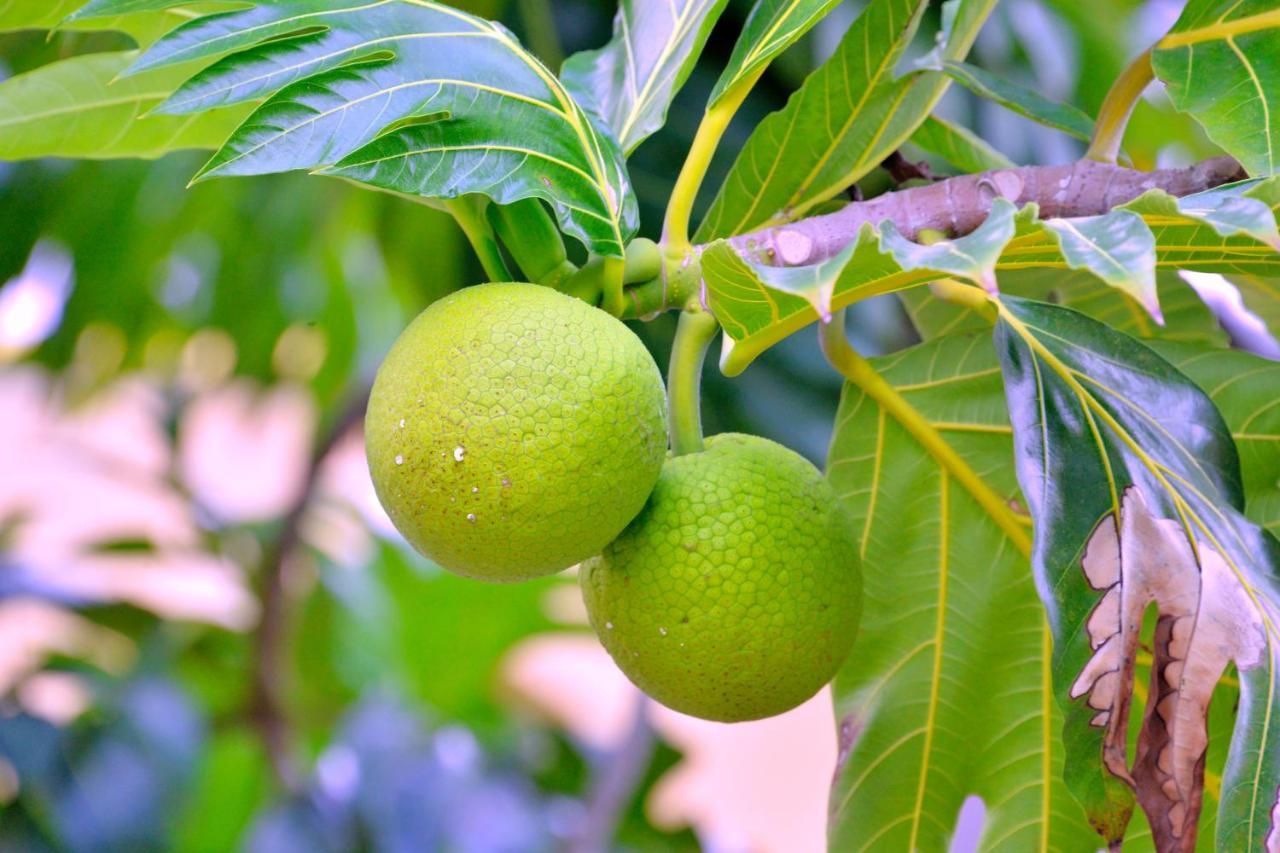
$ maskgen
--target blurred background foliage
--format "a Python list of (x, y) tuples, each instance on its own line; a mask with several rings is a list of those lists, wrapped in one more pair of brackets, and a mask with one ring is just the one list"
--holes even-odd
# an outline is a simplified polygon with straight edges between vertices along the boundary
[[(404, 547), (371, 501), (358, 434), (359, 403), (381, 357), (406, 321), (437, 297), (483, 278), (461, 234), (445, 214), (398, 199), (301, 174), (184, 186), (203, 156), (186, 152), (156, 162), (0, 162), (0, 432), (0, 850), (533, 850), (571, 847), (761, 849), (757, 840), (717, 836), (712, 821), (655, 828), (649, 791), (681, 757), (641, 726), (622, 728), (618, 744), (601, 744), (536, 712), (502, 674), (514, 648), (546, 632), (584, 634), (572, 579), (491, 588), (446, 576)], [(1004, 0), (976, 44), (975, 63), (1093, 114), (1116, 73), (1178, 16), (1177, 0)], [(823, 462), (840, 385), (804, 334), (775, 348), (732, 383), (709, 367), (705, 390), (707, 430), (765, 434)], [(734, 0), (662, 130), (631, 161), (647, 236), (654, 236), (680, 161), (750, 3)], [(458, 4), (505, 22), (549, 61), (608, 40), (613, 8), (603, 1), (492, 0)], [(774, 66), (734, 124), (706, 185), (704, 205), (756, 121), (775, 109), (833, 48), (861, 5), (848, 1)], [(1082, 143), (952, 87), (939, 113), (974, 130), (1017, 163), (1066, 162), (1082, 154)], [(1137, 110), (1127, 151), (1139, 167), (1187, 164), (1213, 152), (1200, 131), (1155, 91)], [(57, 58), (125, 47), (123, 35), (30, 32), (0, 35), (0, 78), (21, 73)], [(918, 335), (898, 299), (858, 305), (851, 322), (861, 348), (874, 354), (910, 345)], [(637, 328), (662, 363), (674, 329), (666, 316)], [(917, 45), (923, 52), (939, 19), (934, 6)]]

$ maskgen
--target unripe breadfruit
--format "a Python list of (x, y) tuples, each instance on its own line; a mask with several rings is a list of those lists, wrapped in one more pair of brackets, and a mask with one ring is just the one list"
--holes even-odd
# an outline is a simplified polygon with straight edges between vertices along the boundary
[(861, 570), (850, 518), (831, 486), (813, 465), (785, 447), (758, 437), (729, 434), (709, 438), (704, 451), (669, 459), (644, 510), (602, 554), (582, 566), (580, 579), (591, 623), (617, 664), (637, 686), (669, 708), (706, 719), (735, 723), (775, 715), (803, 703), (833, 677), (854, 643), (861, 607)]
[(532, 284), (489, 284), (463, 289), (430, 306), (407, 327), (381, 365), (371, 394), (365, 426), (368, 462), (378, 497), (397, 528), (415, 548), (452, 572), (485, 581), (515, 581), (558, 572), (600, 552), (640, 510), (659, 475), (666, 449), (664, 388), (658, 368), (640, 340), (619, 320), (577, 299)]

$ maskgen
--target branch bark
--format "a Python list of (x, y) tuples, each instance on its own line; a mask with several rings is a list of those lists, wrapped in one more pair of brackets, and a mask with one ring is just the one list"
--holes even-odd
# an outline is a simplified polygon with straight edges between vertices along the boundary
[(1175, 196), (1184, 196), (1247, 177), (1240, 165), (1231, 157), (1219, 157), (1185, 168), (1144, 172), (1090, 160), (1055, 166), (1030, 166), (955, 177), (930, 185), (887, 193), (872, 200), (852, 203), (837, 212), (732, 238), (730, 242), (742, 256), (774, 266), (803, 266), (818, 263), (837, 254), (855, 240), (862, 226), (890, 220), (907, 239), (915, 239), (922, 230), (933, 229), (956, 237), (971, 232), (986, 220), (994, 198), (1003, 197), (1020, 207), (1030, 203), (1038, 203), (1042, 217), (1082, 217), (1102, 214), (1153, 189), (1161, 189)]
[(348, 404), (314, 450), (302, 490), (282, 521), (280, 532), (264, 556), (258, 581), (262, 612), (253, 640), (254, 655), (249, 715), (262, 740), (277, 779), (286, 790), (295, 791), (302, 782), (293, 755), (293, 735), (284, 706), (284, 694), (288, 629), (286, 622), (288, 604), (285, 586), (285, 564), (300, 542), (301, 522), (316, 492), (322, 464), (341, 438), (363, 418), (369, 400), (366, 389)]

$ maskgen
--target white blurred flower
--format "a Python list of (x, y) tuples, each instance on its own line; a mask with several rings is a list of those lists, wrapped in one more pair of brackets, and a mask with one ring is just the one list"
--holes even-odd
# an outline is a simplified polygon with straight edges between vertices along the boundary
[(73, 286), (74, 266), (71, 256), (62, 247), (50, 242), (37, 243), (23, 272), (0, 288), (0, 362), (9, 361), (37, 346), (54, 332), (61, 321), (65, 305)]

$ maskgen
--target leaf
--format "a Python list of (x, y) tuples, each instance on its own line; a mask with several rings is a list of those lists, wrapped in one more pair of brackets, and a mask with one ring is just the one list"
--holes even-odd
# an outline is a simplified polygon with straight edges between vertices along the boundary
[[(1041, 268), (1005, 271), (1000, 277), (1000, 292), (1058, 304), (1074, 309), (1127, 334), (1146, 339), (1159, 335), (1158, 340), (1204, 343), (1224, 348), (1229, 341), (1214, 314), (1200, 299), (1196, 292), (1173, 271), (1163, 271), (1157, 275), (1157, 292), (1165, 323), (1159, 327), (1134, 299), (1102, 282), (1091, 273)], [(928, 287), (903, 291), (900, 296), (918, 333), (926, 340), (944, 335), (987, 328), (990, 322), (969, 309), (940, 299)]]
[(195, 9), (210, 7), (210, 3), (174, 2), (167, 5), (179, 8), (167, 9), (146, 9), (137, 13), (67, 20), (69, 16), (83, 0), (0, 0), (0, 32), (33, 29), (45, 30), (62, 29), (73, 31), (119, 31), (127, 34), (141, 46), (149, 44), (174, 27), (197, 16)]
[(710, 97), (709, 107), (713, 107), (732, 89), (762, 72), (775, 58), (799, 39), (838, 4), (840, 0), (756, 0), (728, 62)]
[(103, 158), (135, 157), (154, 158), (179, 149), (216, 149), (250, 110), (247, 106), (226, 108), (195, 116), (143, 116), (172, 92), (188, 71), (164, 69), (112, 82), (137, 55), (134, 51), (76, 56), (0, 82), (0, 161), (48, 157)]
[[(613, 141), (597, 129), (557, 79), (500, 26), (429, 0), (388, 0), (371, 4), (358, 0), (281, 0), (202, 18), (176, 29), (147, 50), (132, 69), (137, 72), (200, 59), (222, 58), (184, 84), (159, 111), (171, 113), (200, 112), (220, 105), (267, 97), (197, 176), (252, 175), (301, 169), (326, 170), (382, 188), (427, 197), (450, 198), (483, 191), (502, 204), (534, 196), (552, 203), (562, 227), (600, 254), (619, 256), (638, 224), (638, 212), (621, 153)], [(124, 5), (146, 5), (148, 0), (102, 0), (93, 7), (103, 15)]]
[[(697, 232), (697, 240), (703, 243), (799, 218), (845, 190), (877, 166), (915, 131), (947, 87), (947, 77), (931, 71), (908, 77), (894, 77), (894, 69), (914, 35), (924, 3), (919, 0), (873, 0), (853, 24), (831, 58), (813, 73), (782, 109), (759, 123), (737, 158)], [(946, 6), (954, 15), (955, 25), (943, 33), (948, 57), (964, 56), (995, 0), (966, 0)]]
[(1154, 235), (1140, 216), (1128, 210), (1114, 210), (1105, 215), (1078, 219), (1049, 219), (1044, 222), (1045, 230), (1055, 238), (1067, 265), (1073, 270), (1089, 270), (1109, 285), (1131, 296), (1159, 322), (1163, 323), (1155, 281), (1156, 248)]
[[(1177, 199), (1152, 191), (1123, 207), (1139, 215), (1155, 237), (1155, 269), (1194, 269), (1210, 272), (1280, 275), (1280, 253), (1215, 213), (1239, 199), (1268, 197), (1280, 180), (1270, 179), (1263, 182), (1247, 182)], [(819, 318), (807, 300), (772, 288), (752, 272), (764, 266), (745, 261), (730, 282), (704, 274), (707, 303), (726, 331), (721, 369), (732, 376), (741, 371), (766, 348)], [(830, 308), (834, 311), (871, 296), (903, 291), (946, 275), (970, 275), (954, 267), (939, 270), (929, 267), (927, 255), (906, 252), (900, 243), (896, 259), (885, 242), (883, 226), (879, 232), (865, 225), (857, 237), (857, 247), (831, 291)], [(1071, 268), (1057, 239), (1036, 216), (1031, 204), (1017, 214), (1015, 235), (1003, 245), (994, 269), (997, 277), (1007, 271)], [(1112, 271), (1105, 257), (1089, 258), (1081, 245), (1072, 262), (1082, 264), (1105, 281)], [(988, 257), (995, 247), (965, 243), (963, 237), (951, 244), (974, 257)], [(984, 241), (1002, 238), (1007, 231), (985, 231)], [(1130, 258), (1127, 271), (1145, 276)], [(1278, 198), (1271, 205), (1272, 218), (1280, 207)], [(1118, 276), (1108, 283), (1124, 283)]]
[(1083, 812), (1062, 781), (1061, 713), (1052, 699), (1048, 630), (1028, 567), (1029, 530), (1019, 530), (1017, 486), (1008, 460), (1012, 444), (997, 360), (984, 335), (951, 336), (872, 362), (897, 395), (1002, 502), (1017, 534), (1016, 541), (960, 482), (946, 456), (908, 432), (893, 410), (851, 384), (843, 392), (829, 459), (829, 476), (854, 517), (863, 559), (865, 610), (856, 652), (845, 664), (833, 685), (843, 747), (832, 792), (830, 844), (832, 850), (948, 850), (962, 803), (969, 796), (981, 796), (988, 811), (981, 838), (969, 842), (984, 851), (1095, 850)]
[(700, 241), (741, 233), (793, 206), (811, 188), (825, 188), (834, 179), (846, 186), (845, 177), (874, 132), (895, 108), (889, 91), (904, 84), (894, 80), (894, 68), (914, 36), (926, 3), (921, 0), (873, 0), (848, 30), (832, 57), (810, 76), (783, 109), (770, 115), (756, 127), (739, 156), (697, 234)]
[(936, 116), (930, 116), (917, 129), (909, 141), (928, 152), (939, 156), (961, 173), (970, 174), (1016, 167), (1014, 163), (984, 140), (967, 128), (947, 121)]
[(1151, 58), (1156, 75), (1164, 82), (1173, 105), (1197, 118), (1211, 139), (1236, 158), (1255, 176), (1273, 175), (1280, 167), (1280, 9), (1273, 0), (1191, 0), (1168, 35), (1158, 43)]
[(1148, 344), (1210, 396), (1230, 429), (1239, 454), (1246, 515), (1275, 535), (1280, 535), (1280, 405), (1276, 404), (1275, 388), (1280, 387), (1280, 364), (1243, 351), (1208, 347), (1202, 345), (1156, 340)]
[[(1036, 524), (1035, 569), (1055, 636), (1055, 689), (1066, 710), (1067, 781), (1108, 843), (1122, 838), (1131, 808), (1130, 787), (1147, 815), (1159, 850), (1193, 850), (1202, 791), (1207, 707), (1217, 681), (1232, 661), (1239, 671), (1241, 705), (1222, 790), (1217, 842), (1220, 850), (1262, 849), (1280, 839), (1274, 822), (1280, 797), (1280, 742), (1276, 613), (1280, 544), (1242, 515), (1243, 493), (1235, 444), (1211, 400), (1163, 359), (1133, 340), (1065, 308), (1004, 297), (997, 334), (1015, 439), (1018, 476)], [(1149, 700), (1134, 759), (1128, 758), (1127, 723), (1142, 615), (1149, 604), (1158, 610)]]
[(566, 61), (560, 73), (566, 89), (591, 111), (602, 117), (627, 155), (665, 123), (670, 104), (691, 73), (727, 0), (622, 0), (614, 22), (613, 39), (602, 49), (575, 54)]
[(1093, 132), (1093, 120), (1086, 114), (1074, 106), (1049, 99), (1035, 91), (1010, 82), (976, 66), (948, 59), (937, 68), (979, 96), (1000, 104), (1038, 123), (1061, 130), (1086, 142), (1091, 139)]

